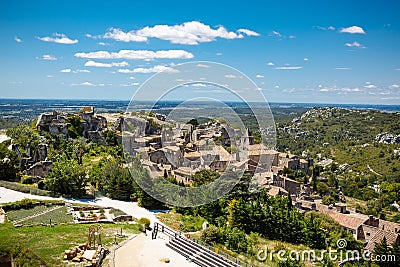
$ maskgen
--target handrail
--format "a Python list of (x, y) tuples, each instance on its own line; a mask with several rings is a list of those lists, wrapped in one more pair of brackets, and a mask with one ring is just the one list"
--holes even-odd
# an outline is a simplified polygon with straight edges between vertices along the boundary
[[(198, 239), (195, 238), (191, 239), (187, 238), (183, 240), (185, 240), (201, 247), (205, 250), (223, 259), (227, 260), (231, 262), (237, 266), (249, 267), (253, 266), (245, 262), (243, 262), (236, 257), (235, 257), (208, 244)], [(156, 233), (161, 232), (167, 235), (171, 238), (183, 238), (181, 232), (177, 232), (170, 228), (160, 223), (156, 222), (154, 224), (152, 235), (152, 239), (156, 239), (158, 234)]]

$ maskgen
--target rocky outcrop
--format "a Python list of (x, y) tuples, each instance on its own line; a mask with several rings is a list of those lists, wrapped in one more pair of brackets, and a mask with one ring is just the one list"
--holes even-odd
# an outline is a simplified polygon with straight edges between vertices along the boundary
[(391, 134), (385, 133), (381, 133), (376, 136), (375, 141), (380, 143), (387, 144), (399, 144), (400, 142), (400, 134), (396, 136)]
[(44, 131), (49, 132), (53, 136), (60, 136), (65, 139), (69, 137), (68, 134), (68, 119), (72, 116), (78, 116), (81, 122), (82, 132), (83, 137), (86, 137), (96, 143), (101, 144), (105, 144), (105, 140), (100, 133), (107, 129), (107, 121), (105, 117), (94, 114), (94, 107), (84, 107), (77, 113), (73, 115), (71, 114), (60, 113), (54, 110), (52, 113), (44, 113), (39, 116), (37, 121), (36, 126), (39, 132)]

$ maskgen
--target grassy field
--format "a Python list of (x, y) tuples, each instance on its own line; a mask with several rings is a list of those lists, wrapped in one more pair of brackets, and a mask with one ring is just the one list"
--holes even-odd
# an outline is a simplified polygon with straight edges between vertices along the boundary
[[(37, 214), (46, 211), (50, 211), (45, 213), (38, 216), (21, 221), (19, 224), (26, 225), (37, 225), (43, 223), (50, 224), (50, 218), (52, 223), (69, 223), (74, 221), (72, 215), (67, 214), (67, 210), (65, 206), (51, 206), (49, 207), (42, 205), (35, 207), (31, 209), (24, 209), (12, 211), (7, 212), (8, 219), (13, 222), (26, 218), (29, 216)], [(55, 208), (58, 209), (51, 210)]]
[(167, 225), (176, 231), (190, 232), (194, 232), (202, 230), (202, 224), (204, 223), (205, 219), (201, 217), (189, 216), (182, 215), (178, 213), (171, 211), (167, 213), (159, 213), (157, 214), (157, 218), (163, 223)]
[[(65, 264), (62, 260), (63, 252), (73, 246), (86, 242), (89, 225), (83, 224), (73, 224), (57, 225), (52, 227), (36, 226), (15, 228), (10, 222), (0, 225), (0, 251), (10, 251), (15, 245), (19, 244), (33, 252), (46, 262), (47, 266), (64, 266)], [(138, 225), (134, 224), (102, 224), (102, 243), (107, 247), (111, 247), (116, 233), (121, 231), (125, 234), (130, 234), (139, 233)], [(124, 238), (117, 238), (117, 242), (121, 242)]]

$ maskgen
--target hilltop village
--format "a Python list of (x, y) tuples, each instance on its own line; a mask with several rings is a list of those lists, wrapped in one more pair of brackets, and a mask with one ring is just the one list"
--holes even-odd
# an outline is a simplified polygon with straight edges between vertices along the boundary
[(223, 173), (229, 166), (235, 170), (242, 170), (256, 178), (259, 186), (270, 187), (272, 192), (291, 193), (298, 195), (301, 190), (301, 183), (280, 174), (284, 169), (300, 170), (310, 175), (309, 167), (313, 165), (312, 159), (304, 159), (292, 154), (282, 153), (255, 142), (251, 132), (247, 129), (245, 135), (240, 137), (240, 131), (229, 126), (223, 125), (216, 120), (212, 120), (195, 126), (191, 124), (184, 124), (166, 121), (166, 115), (139, 113), (135, 115), (114, 116), (117, 114), (95, 114), (93, 107), (86, 107), (75, 114), (69, 114), (56, 112), (40, 114), (35, 124), (36, 129), (41, 136), (41, 142), (33, 152), (28, 149), (26, 157), (22, 157), (18, 144), (13, 144), (9, 147), (16, 152), (19, 157), (22, 171), (26, 175), (32, 176), (38, 179), (43, 178), (52, 168), (52, 162), (47, 153), (48, 144), (44, 136), (50, 134), (56, 141), (71, 138), (71, 128), (79, 128), (73, 124), (78, 122), (81, 136), (90, 141), (102, 145), (106, 144), (104, 133), (110, 131), (115, 132), (118, 143), (123, 145), (124, 152), (134, 156), (141, 155), (141, 164), (155, 177), (165, 176), (173, 177), (187, 185), (191, 185), (191, 178), (196, 172), (205, 169)]
[[(356, 240), (361, 241), (366, 250), (373, 252), (376, 244), (384, 240), (391, 245), (400, 242), (400, 224), (367, 214), (356, 208), (347, 206), (342, 187), (337, 183), (324, 191), (315, 185), (329, 183), (331, 178), (319, 174), (321, 169), (330, 169), (334, 164), (332, 159), (317, 157), (320, 161), (316, 163), (304, 153), (300, 156), (287, 152), (281, 152), (266, 146), (247, 128), (244, 133), (215, 119), (210, 119), (200, 123), (196, 120), (191, 120), (187, 123), (181, 123), (169, 120), (165, 115), (146, 112), (96, 114), (93, 107), (85, 107), (78, 112), (71, 114), (54, 111), (41, 114), (33, 124), (40, 137), (34, 149), (11, 141), (8, 148), (17, 154), (20, 168), (23, 175), (31, 178), (38, 184), (52, 173), (54, 165), (54, 147), (62, 146), (65, 140), (74, 141), (79, 146), (71, 148), (78, 156), (86, 142), (100, 145), (122, 146), (124, 156), (139, 156), (141, 165), (145, 169), (155, 178), (162, 177), (175, 180), (183, 186), (193, 186), (193, 177), (196, 173), (206, 170), (221, 174), (228, 169), (235, 171), (239, 170), (252, 177), (252, 183), (257, 185), (259, 189), (266, 189), (269, 196), (286, 196), (296, 210), (303, 214), (314, 211), (328, 216)], [(295, 134), (297, 138), (302, 138), (311, 134), (299, 127), (303, 119), (315, 113), (307, 112), (303, 118), (295, 118), (292, 122), (295, 126), (280, 128), (286, 134)], [(377, 143), (397, 143), (398, 136), (383, 135), (376, 138)], [(349, 166), (339, 165), (338, 169), (346, 170)], [(379, 191), (379, 187), (373, 190)]]

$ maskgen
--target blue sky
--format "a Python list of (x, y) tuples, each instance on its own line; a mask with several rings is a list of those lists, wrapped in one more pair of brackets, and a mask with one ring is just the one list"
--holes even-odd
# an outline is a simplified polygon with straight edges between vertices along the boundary
[(193, 3), (173, 1), (15, 1), (5, 0), (0, 2), (0, 32), (1, 36), (0, 63), (0, 98), (103, 99), (130, 99), (142, 83), (158, 70), (173, 69), (175, 64), (193, 61), (211, 61), (230, 65), (251, 78), (270, 102), (299, 102), (400, 104), (400, 5), (398, 1), (199, 1)]

